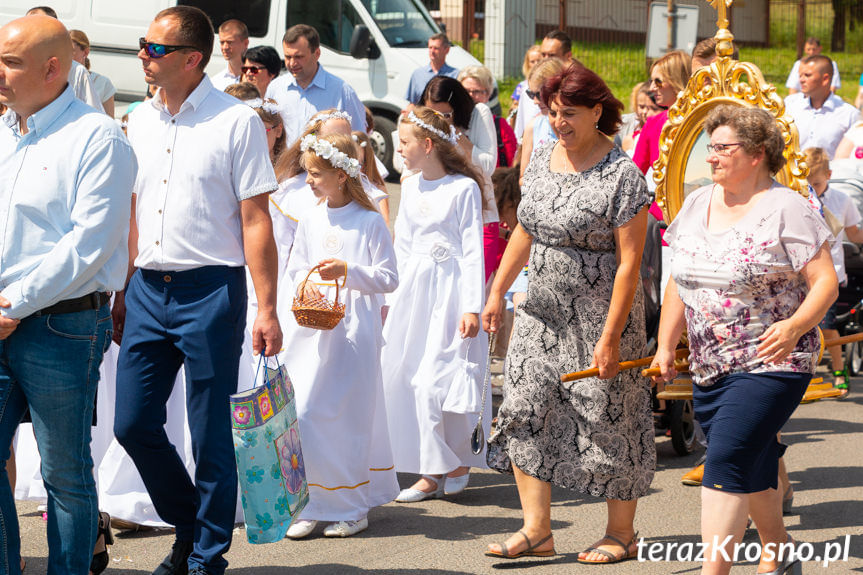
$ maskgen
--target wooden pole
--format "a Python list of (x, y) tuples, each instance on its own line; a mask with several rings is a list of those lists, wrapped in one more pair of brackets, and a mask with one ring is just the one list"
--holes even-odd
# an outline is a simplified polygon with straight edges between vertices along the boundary
[(803, 54), (806, 35), (806, 0), (799, 0), (797, 15), (797, 30), (796, 34), (797, 48), (797, 59), (801, 58)]
[(675, 5), (674, 0), (667, 0), (667, 9), (668, 13), (667, 22), (667, 51), (670, 52), (675, 49)]
[(564, 31), (565, 33), (567, 26), (567, 21), (566, 0), (559, 0), (559, 30)]

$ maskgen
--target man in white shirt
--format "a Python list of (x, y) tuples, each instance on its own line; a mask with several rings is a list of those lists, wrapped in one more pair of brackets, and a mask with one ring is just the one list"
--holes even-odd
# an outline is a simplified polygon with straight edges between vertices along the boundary
[(218, 32), (221, 54), (228, 64), (225, 69), (211, 77), (212, 85), (220, 90), (241, 81), (243, 56), (249, 45), (249, 32), (247, 27), (242, 21), (235, 19), (224, 21), (220, 26)]
[[(572, 40), (566, 33), (560, 30), (553, 30), (545, 36), (540, 46), (540, 50), (543, 59), (554, 58), (560, 58), (567, 66), (573, 61), (572, 48)], [(525, 128), (529, 125), (530, 121), (540, 113), (539, 105), (532, 98), (523, 93), (519, 100), (514, 131), (520, 144)]]
[(365, 122), (365, 108), (353, 88), (341, 79), (325, 70), (319, 63), (321, 52), (318, 32), (311, 26), (299, 24), (288, 29), (283, 38), (283, 48), (286, 67), (289, 74), (284, 74), (272, 81), (268, 87), (266, 97), (274, 99), (280, 107), (286, 134), (286, 140), (288, 147), (300, 136), (306, 124), (315, 113), (332, 108), (346, 112), (351, 116), (352, 131), (366, 131)]
[[(180, 6), (159, 11), (141, 42), (140, 53), (146, 82), (160, 89), (130, 115), (127, 132), (141, 166), (136, 183), (129, 243), (136, 267), (124, 295), (118, 294), (114, 314), (122, 338), (117, 370), (114, 434), (133, 460), (161, 519), (175, 526), (176, 543), (154, 574), (222, 575), (228, 563), (223, 556), (231, 544), (237, 497), (237, 477), (229, 414), (229, 396), (236, 391), (247, 308), (246, 263), (252, 279), (258, 307), (252, 330), (253, 349), (271, 356), (281, 350), (282, 336), (275, 310), (277, 257), (268, 205), (269, 193), (278, 188), (269, 157), (265, 126), (253, 109), (216, 89), (203, 72), (213, 48), (214, 33), (207, 15), (196, 7)], [(194, 479), (190, 477), (165, 432), (166, 405), (179, 369), (185, 365), (188, 422), (196, 467)]]
[[(67, 81), (72, 59), (72, 43), (68, 32), (58, 20), (39, 14), (17, 19), (0, 28), (0, 102), (10, 108), (0, 122), (0, 270), (0, 422), (0, 466), (5, 466), (10, 455), (9, 446), (25, 410), (29, 407), (41, 459), (41, 472), (48, 495), (47, 531), (48, 563), (43, 573), (88, 573), (97, 536), (98, 504), (90, 449), (92, 416), (102, 357), (112, 338), (108, 292), (123, 288), (128, 264), (127, 238), (132, 189), (137, 169), (136, 157), (117, 123), (76, 99)], [(0, 572), (19, 573), (20, 544), (17, 514), (10, 486), (5, 477), (0, 483), (0, 555)]]
[[(93, 84), (88, 70), (84, 66), (73, 60), (68, 75), (68, 81), (71, 86), (76, 97), (87, 104), (99, 111), (104, 111), (104, 109)], [(30, 9), (26, 14), (27, 16), (34, 15), (44, 15), (58, 20), (57, 12), (48, 6), (40, 6)]]
[(785, 98), (786, 111), (794, 120), (798, 131), (800, 149), (812, 147), (823, 148), (832, 160), (843, 135), (860, 119), (860, 112), (855, 108), (831, 92), (830, 86), (833, 71), (831, 58), (821, 55), (813, 55), (802, 59), (799, 76), (802, 92), (791, 95)]
[[(803, 59), (795, 61), (790, 72), (785, 85), (789, 90), (789, 95), (797, 93), (801, 91), (801, 86), (799, 78), (799, 67)], [(810, 37), (805, 41), (804, 48), (804, 52), (805, 56), (820, 55), (822, 50), (821, 44), (819, 39), (814, 37)], [(835, 93), (841, 85), (837, 63), (833, 60), (832, 64), (833, 68), (833, 76), (831, 82), (831, 91)]]

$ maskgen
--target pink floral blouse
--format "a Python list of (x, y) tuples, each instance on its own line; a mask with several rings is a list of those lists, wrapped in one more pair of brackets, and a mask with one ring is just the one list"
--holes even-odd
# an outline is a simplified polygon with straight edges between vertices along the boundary
[(690, 351), (690, 370), (696, 385), (709, 386), (724, 375), (737, 372), (786, 372), (813, 373), (820, 345), (815, 327), (801, 337), (791, 354), (780, 363), (766, 363), (757, 357), (758, 338), (772, 323), (791, 317), (809, 291), (800, 271), (832, 236), (821, 214), (798, 193), (775, 183), (741, 219), (728, 229), (718, 233), (708, 232), (707, 217), (713, 186), (707, 186), (692, 192), (665, 234), (665, 239), (673, 250), (671, 274), (677, 285), (679, 295), (684, 304)]

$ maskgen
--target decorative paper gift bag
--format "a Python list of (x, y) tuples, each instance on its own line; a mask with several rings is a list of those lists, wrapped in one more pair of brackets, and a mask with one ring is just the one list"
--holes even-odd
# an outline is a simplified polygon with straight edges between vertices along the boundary
[(264, 364), (263, 384), (244, 392), (232, 395), (230, 401), (233, 439), (248, 541), (254, 544), (270, 543), (282, 540), (291, 524), (308, 502), (308, 489), (300, 441), (293, 388), (283, 365), (273, 369)]

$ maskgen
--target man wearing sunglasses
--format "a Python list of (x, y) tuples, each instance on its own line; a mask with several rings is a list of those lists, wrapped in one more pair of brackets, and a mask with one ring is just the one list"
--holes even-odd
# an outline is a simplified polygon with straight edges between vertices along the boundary
[(235, 19), (224, 21), (219, 27), (218, 34), (221, 52), (227, 63), (227, 68), (211, 77), (212, 84), (219, 90), (223, 90), (228, 86), (241, 81), (243, 56), (249, 45), (249, 32), (247, 27), (242, 21)]
[[(97, 499), (90, 448), (92, 414), (103, 354), (112, 336), (108, 293), (123, 287), (128, 261), (127, 238), (132, 188), (138, 168), (134, 153), (116, 122), (76, 99), (67, 77), (73, 60), (70, 33), (58, 20), (41, 14), (15, 20), (0, 28), (0, 102), (10, 109), (0, 121), (0, 279), (0, 446), (0, 467), (10, 456), (9, 446), (25, 410), (29, 407), (41, 459), (41, 472), (48, 495), (47, 532), (49, 574), (87, 574), (97, 536)], [(14, 499), (6, 477), (0, 483), (0, 557), (0, 572), (20, 574), (20, 538)]]
[[(135, 265), (124, 294), (118, 294), (114, 311), (117, 334), (121, 337), (116, 384), (115, 436), (133, 460), (161, 519), (175, 526), (176, 538), (172, 551), (153, 574), (223, 574), (228, 562), (222, 556), (230, 547), (237, 499), (237, 478), (228, 410), (229, 395), (236, 392), (247, 306), (246, 263), (253, 281), (259, 309), (252, 329), (254, 350), (271, 355), (280, 351), (282, 337), (275, 311), (276, 251), (268, 208), (268, 194), (278, 188), (270, 161), (264, 125), (253, 109), (216, 89), (203, 71), (213, 48), (214, 33), (207, 15), (196, 7), (180, 6), (160, 11), (141, 40), (139, 55), (147, 84), (159, 87), (155, 95), (130, 114), (127, 132), (141, 166), (135, 189), (129, 244)], [(194, 478), (190, 477), (165, 432), (166, 405), (180, 367), (185, 367), (188, 422), (196, 468)]]

